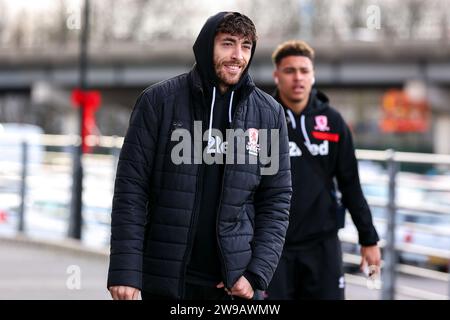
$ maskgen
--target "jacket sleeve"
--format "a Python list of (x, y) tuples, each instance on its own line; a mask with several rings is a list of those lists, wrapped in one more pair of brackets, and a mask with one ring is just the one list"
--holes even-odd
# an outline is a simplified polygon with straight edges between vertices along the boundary
[(342, 127), (341, 136), (339, 142), (337, 161), (337, 171), (336, 176), (339, 188), (342, 194), (342, 201), (344, 205), (349, 211), (353, 221), (358, 231), (359, 239), (359, 243), (364, 246), (374, 245), (380, 240), (373, 223), (370, 209), (364, 196), (361, 187), (358, 170), (358, 166), (352, 136), (350, 130), (341, 117)]
[[(271, 154), (272, 161), (279, 161), (279, 166), (278, 171), (274, 174), (261, 176), (261, 180), (258, 188), (255, 193), (255, 222), (252, 258), (244, 275), (248, 277), (254, 289), (265, 290), (270, 282), (278, 264), (284, 244), (287, 229), (289, 221), (289, 211), (292, 192), (289, 151), (286, 121), (280, 105), (278, 109), (279, 110), (276, 129), (279, 131), (279, 140), (275, 142), (279, 144), (279, 155)], [(270, 151), (273, 152), (273, 144)]]
[(146, 217), (146, 207), (148, 200), (150, 180), (155, 152), (158, 130), (158, 114), (150, 103), (145, 92), (138, 98), (131, 115), (129, 125), (120, 154), (117, 168), (112, 207), (111, 224), (110, 260), (107, 287), (119, 285), (123, 285), (142, 289), (142, 257), (144, 234), (144, 228)]

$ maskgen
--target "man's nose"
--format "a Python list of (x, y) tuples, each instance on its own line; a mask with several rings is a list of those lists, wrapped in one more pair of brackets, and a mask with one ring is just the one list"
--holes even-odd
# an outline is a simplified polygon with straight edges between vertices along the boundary
[(295, 81), (296, 80), (298, 80), (299, 81), (303, 79), (303, 75), (301, 71), (300, 70), (296, 70), (294, 74)]
[(239, 60), (243, 59), (242, 48), (241, 48), (238, 46), (236, 46), (233, 51), (232, 54), (232, 58), (235, 59)]

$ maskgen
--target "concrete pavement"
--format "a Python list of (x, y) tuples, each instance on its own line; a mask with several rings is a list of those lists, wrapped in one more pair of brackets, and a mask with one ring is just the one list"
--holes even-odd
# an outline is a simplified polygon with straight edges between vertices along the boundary
[[(108, 263), (108, 249), (91, 249), (81, 245), (77, 242), (69, 240), (53, 241), (37, 241), (24, 237), (8, 238), (0, 236), (0, 300), (33, 299), (77, 300), (81, 299), (94, 300), (111, 299), (106, 289), (106, 283)], [(380, 292), (376, 290), (369, 290), (364, 284), (364, 279), (350, 275), (346, 275), (346, 297), (350, 300), (376, 300), (380, 298)], [(401, 278), (400, 281), (409, 283), (416, 282), (425, 283), (420, 279)], [(445, 294), (446, 284), (442, 283), (438, 289), (440, 293)], [(406, 295), (398, 294), (397, 299), (412, 299)], [(434, 288), (438, 284), (432, 284)]]
[[(84, 250), (78, 245), (69, 241), (64, 241), (57, 243), (28, 241), (24, 238), (14, 240), (1, 238), (0, 243), (0, 299), (51, 299), (62, 300), (95, 299), (109, 299), (109, 294), (106, 289), (106, 279), (108, 263), (108, 256), (100, 251), (90, 250)], [(79, 280), (80, 288), (77, 290), (77, 277), (79, 273)]]

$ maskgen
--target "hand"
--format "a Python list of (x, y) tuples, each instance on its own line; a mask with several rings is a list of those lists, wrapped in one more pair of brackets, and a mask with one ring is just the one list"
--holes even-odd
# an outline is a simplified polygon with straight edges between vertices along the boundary
[(115, 300), (137, 300), (139, 296), (140, 290), (133, 287), (125, 286), (113, 286), (109, 287), (109, 290), (114, 301)]
[[(241, 276), (231, 289), (232, 290), (228, 290), (226, 287), (225, 290), (229, 295), (232, 295), (246, 299), (252, 299), (254, 295), (254, 291), (251, 285), (248, 281), (244, 276)], [(224, 288), (224, 284), (225, 283), (221, 282), (215, 287), (220, 288)]]
[(381, 262), (381, 254), (380, 249), (377, 244), (372, 246), (362, 246), (361, 249), (361, 259), (360, 268), (363, 273), (364, 269), (368, 266), (377, 266), (376, 270), (378, 271), (380, 270)]

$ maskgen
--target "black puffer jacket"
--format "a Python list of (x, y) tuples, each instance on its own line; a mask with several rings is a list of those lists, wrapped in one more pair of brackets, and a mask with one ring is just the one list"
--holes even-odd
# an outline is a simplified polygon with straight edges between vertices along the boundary
[[(203, 124), (208, 123), (208, 114), (205, 110), (206, 91), (197, 65), (192, 71), (150, 87), (141, 94), (133, 110), (118, 165), (113, 199), (111, 249), (108, 285), (125, 285), (135, 287), (150, 293), (175, 298), (183, 298), (185, 272), (196, 226), (200, 195), (198, 189), (203, 178), (203, 167), (191, 154), (192, 164), (174, 164), (171, 160), (171, 150), (178, 142), (170, 139), (173, 130), (183, 128), (191, 133), (192, 151), (194, 140), (201, 145), (201, 135), (194, 134), (194, 120), (201, 120)], [(226, 164), (223, 175), (222, 192), (217, 218), (217, 233), (225, 285), (230, 288), (246, 270), (262, 279), (262, 288), (267, 287), (275, 270), (281, 253), (288, 224), (288, 212), (292, 193), (287, 131), (283, 109), (272, 97), (255, 87), (249, 75), (245, 73), (240, 84), (240, 93), (234, 113), (232, 127), (246, 130), (250, 128), (279, 130), (279, 171), (273, 175), (261, 175), (262, 164), (249, 164), (249, 156), (246, 150), (246, 164)], [(213, 30), (220, 20), (215, 16)], [(231, 152), (237, 153), (239, 149), (235, 146)]]

